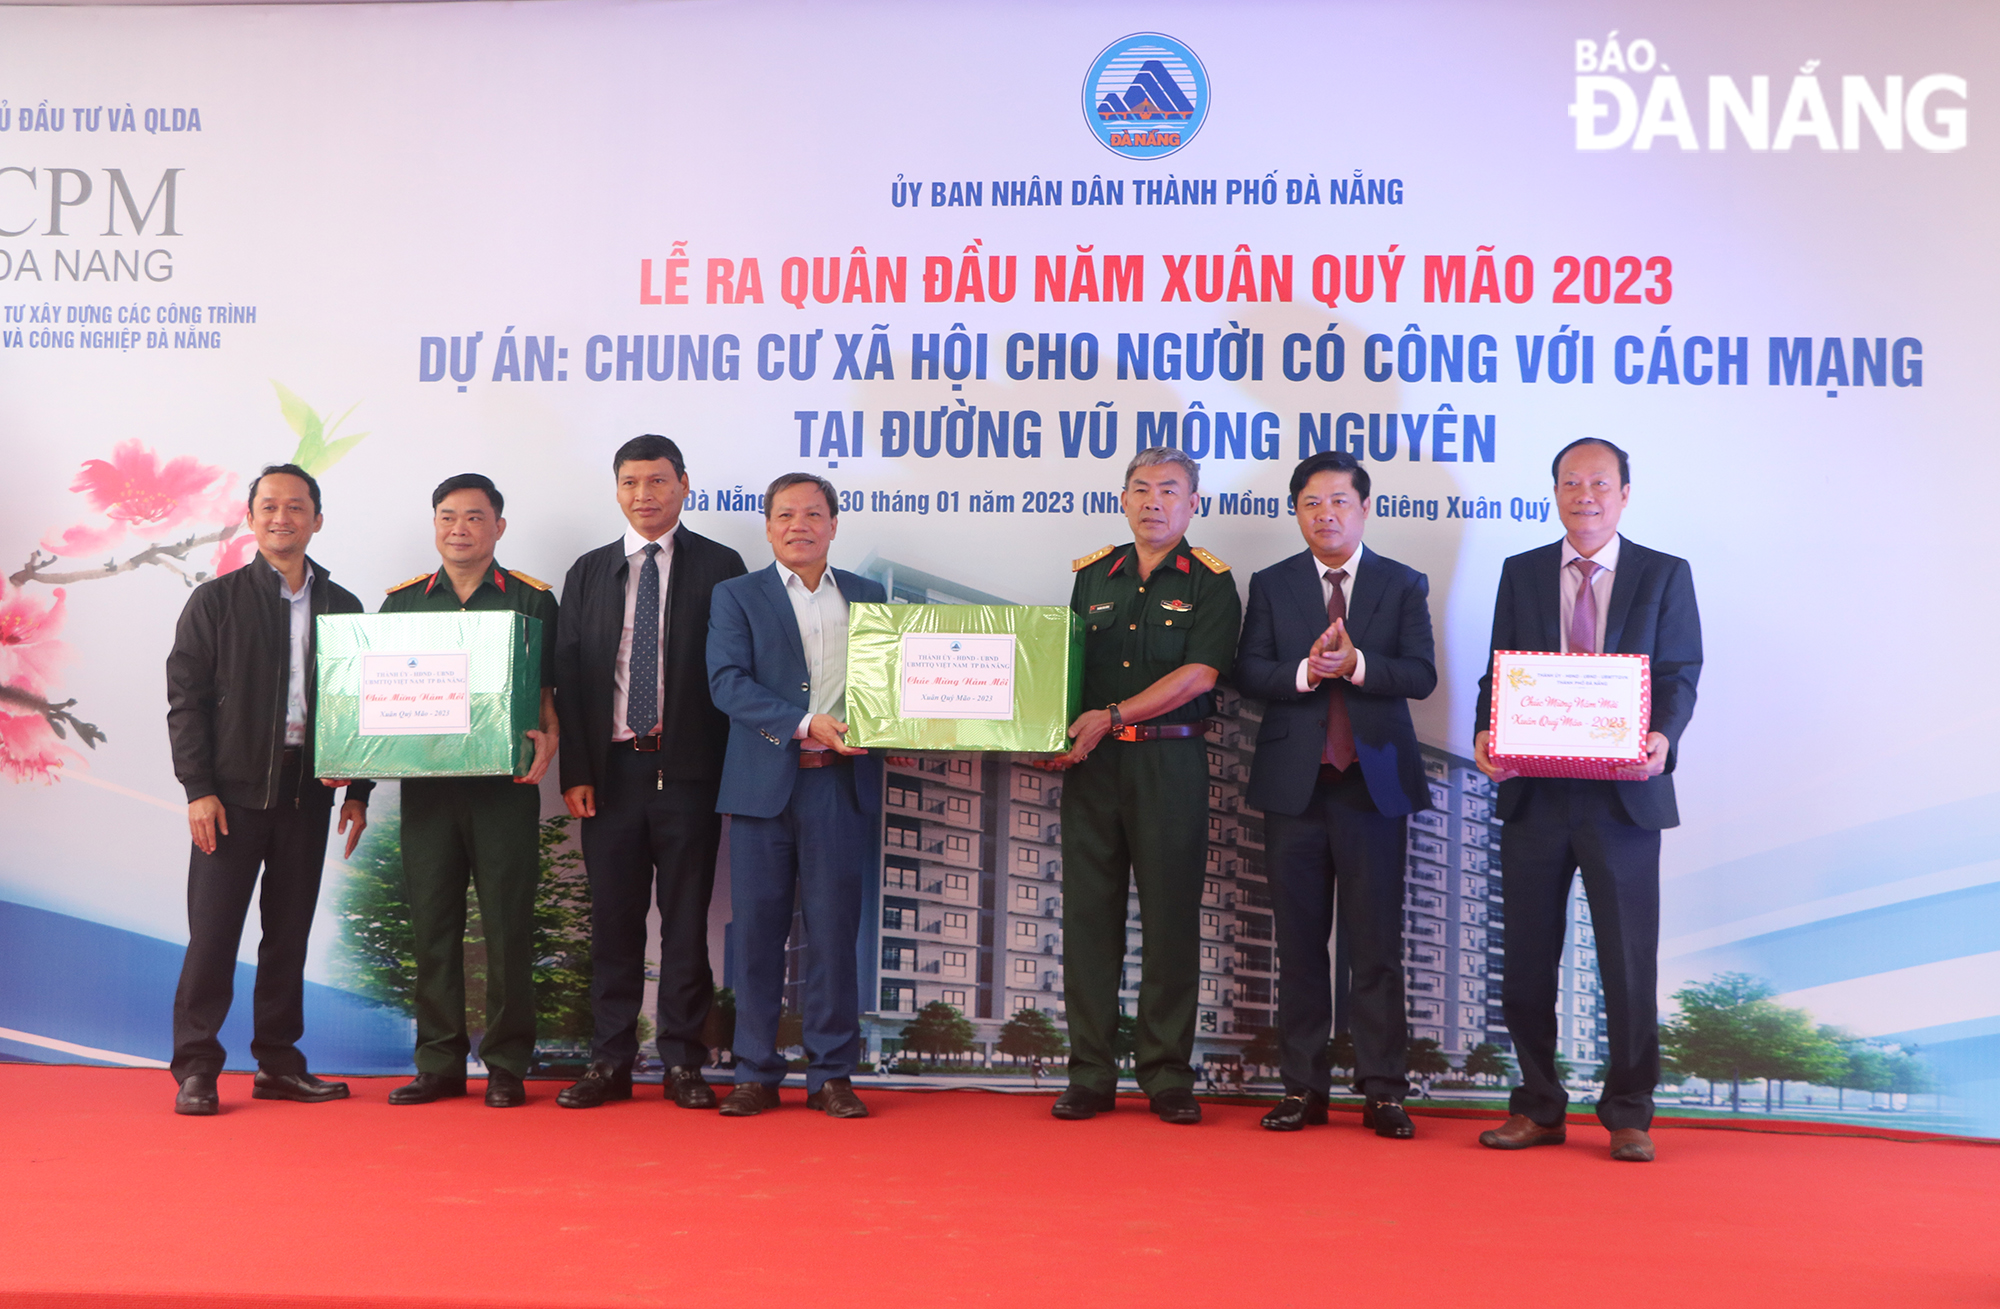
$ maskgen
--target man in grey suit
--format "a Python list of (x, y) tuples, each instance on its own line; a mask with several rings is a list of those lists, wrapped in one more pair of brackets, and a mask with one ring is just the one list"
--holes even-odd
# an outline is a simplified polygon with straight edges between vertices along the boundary
[(881, 584), (829, 566), (826, 559), (837, 530), (838, 496), (827, 480), (793, 472), (775, 479), (765, 497), (767, 536), (776, 559), (772, 566), (716, 585), (712, 595), (707, 657), (712, 701), (731, 720), (717, 811), (731, 815), (730, 872), (737, 958), (736, 1086), (719, 1108), (724, 1116), (753, 1116), (778, 1106), (787, 1065), (776, 1044), (794, 903), (800, 906), (807, 938), (802, 993), (803, 1040), (808, 1056), (808, 1106), (845, 1119), (868, 1115), (850, 1080), (860, 1056), (858, 943), (862, 908), (876, 859), (883, 776), (880, 759), (844, 742), (848, 604), (886, 600)]
[(1280, 961), (1279, 1036), (1285, 1097), (1261, 1122), (1270, 1131), (1293, 1131), (1326, 1122), (1331, 1076), (1327, 1046), (1333, 1016), (1328, 945), (1337, 904), (1351, 954), (1352, 1031), (1364, 1124), (1388, 1139), (1409, 1139), (1415, 1132), (1401, 1102), (1408, 1091), (1401, 932), (1407, 814), (1432, 806), (1407, 701), (1429, 695), (1437, 682), (1425, 575), (1361, 545), (1369, 509), (1370, 475), (1349, 452), (1318, 452), (1297, 465), (1289, 489), (1306, 550), (1254, 575), (1234, 673), (1240, 690), (1268, 701), (1245, 798), (1264, 813)]

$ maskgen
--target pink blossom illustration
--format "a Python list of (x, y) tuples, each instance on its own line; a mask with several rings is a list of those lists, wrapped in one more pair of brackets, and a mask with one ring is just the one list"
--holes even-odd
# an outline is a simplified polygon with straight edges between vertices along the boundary
[(68, 756), (76, 753), (60, 743), (49, 721), (40, 714), (0, 714), (0, 777), (12, 781), (40, 780), (46, 783), (55, 781)]
[(54, 682), (59, 667), (68, 657), (68, 646), (55, 639), (62, 626), (66, 609), (66, 591), (57, 587), (47, 599), (30, 595), (0, 582), (0, 682), (37, 696), (45, 696)]
[(22, 780), (38, 775), (50, 780), (65, 756), (75, 752), (56, 743), (75, 731), (79, 739), (93, 748), (104, 734), (93, 724), (82, 721), (73, 712), (74, 698), (58, 703), (48, 698), (60, 667), (69, 658), (69, 647), (57, 639), (66, 617), (67, 591), (56, 587), (46, 599), (0, 583), (0, 775)]
[[(70, 741), (93, 750), (108, 737), (97, 725), (78, 716), (75, 697), (58, 700), (58, 675), (71, 652), (58, 638), (66, 613), (66, 586), (115, 577), (149, 567), (165, 568), (190, 588), (246, 565), (257, 550), (234, 475), (186, 454), (165, 461), (138, 439), (117, 443), (108, 459), (87, 459), (69, 489), (85, 497), (91, 515), (83, 521), (45, 535), (21, 567), (0, 581), (0, 779), (54, 781), (69, 761), (87, 758)], [(327, 424), (316, 410), (281, 384), (272, 382), (283, 419), (297, 439), (290, 461), (317, 478), (351, 451), (368, 433), (335, 436), (354, 407)], [(108, 547), (129, 535), (141, 538), (138, 547), (124, 559), (108, 553)], [(189, 563), (194, 550), (213, 546), (206, 572)], [(46, 600), (25, 591), (30, 582), (52, 588)]]
[(210, 571), (212, 576), (218, 577), (232, 572), (246, 564), (257, 550), (255, 535), (245, 529), (218, 545), (212, 557)]
[(121, 539), (129, 531), (163, 534), (189, 522), (237, 522), (244, 509), (232, 499), (234, 477), (189, 456), (179, 456), (161, 466), (156, 454), (134, 438), (116, 446), (111, 460), (88, 459), (70, 489), (84, 495), (92, 508), (104, 516), (104, 522), (79, 524), (44, 537), (40, 548), (58, 557), (94, 553)]

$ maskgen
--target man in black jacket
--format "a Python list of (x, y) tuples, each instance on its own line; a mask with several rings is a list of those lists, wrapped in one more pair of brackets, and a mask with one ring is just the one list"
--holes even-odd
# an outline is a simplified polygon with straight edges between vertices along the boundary
[(713, 1108), (717, 1099), (699, 1071), (708, 1058), (703, 1032), (714, 988), (707, 946), (707, 922), (721, 823), (715, 808), (729, 724), (709, 698), (706, 658), (711, 590), (747, 570), (736, 551), (692, 532), (678, 522), (690, 485), (677, 443), (651, 433), (626, 442), (614, 456), (615, 493), (629, 528), (620, 539), (579, 557), (565, 579), (556, 638), (561, 783), (569, 813), (582, 820), (582, 846), (592, 895), (592, 1066), (557, 1098), (562, 1107), (587, 1108), (629, 1097), (643, 991), (648, 901), (656, 898), (662, 916), (657, 1035), (668, 1097), (683, 1108)]
[[(305, 553), (322, 524), (320, 487), (303, 469), (291, 464), (267, 467), (249, 488), (249, 523), (259, 551), (243, 568), (197, 587), (183, 611), (167, 663), (168, 726), (176, 773), (186, 792), (192, 844), (188, 879), (189, 943), (174, 1001), (172, 1070), (179, 1084), (175, 1112), (210, 1116), (218, 1111), (217, 1082), (226, 1054), (217, 1037), (231, 1003), (237, 949), (260, 866), (262, 934), (254, 996), (254, 1098), (318, 1102), (347, 1097), (347, 1085), (313, 1078), (297, 1045), (303, 1031), (303, 971), (324, 861), (333, 784), (314, 780), (314, 622), (321, 614), (359, 614), (362, 605)], [(366, 824), (366, 801), (372, 782), (350, 782), (338, 825), (350, 856)]]

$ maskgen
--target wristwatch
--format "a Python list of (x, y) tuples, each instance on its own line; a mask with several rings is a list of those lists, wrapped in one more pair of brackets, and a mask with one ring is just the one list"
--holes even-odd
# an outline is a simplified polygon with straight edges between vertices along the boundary
[(1114, 702), (1108, 706), (1111, 730), (1115, 732), (1122, 729), (1123, 725), (1120, 703)]

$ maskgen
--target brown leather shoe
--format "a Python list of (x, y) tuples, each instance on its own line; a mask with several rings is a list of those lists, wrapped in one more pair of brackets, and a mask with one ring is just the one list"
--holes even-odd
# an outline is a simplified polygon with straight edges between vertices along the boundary
[(869, 1115), (867, 1107), (854, 1091), (848, 1077), (831, 1078), (823, 1084), (820, 1089), (809, 1094), (807, 1101), (808, 1108), (824, 1111), (828, 1116), (838, 1118), (863, 1118)]
[(781, 1103), (778, 1087), (755, 1082), (738, 1083), (720, 1105), (719, 1112), (722, 1116), (754, 1116), (766, 1110), (779, 1108)]
[(1566, 1125), (1542, 1126), (1524, 1114), (1512, 1114), (1501, 1127), (1482, 1132), (1478, 1139), (1483, 1146), (1504, 1150), (1515, 1150), (1544, 1145), (1560, 1145), (1566, 1141)]
[(1613, 1130), (1610, 1137), (1611, 1157), (1614, 1161), (1634, 1162), (1653, 1162), (1655, 1157), (1654, 1144), (1645, 1130), (1628, 1128)]

